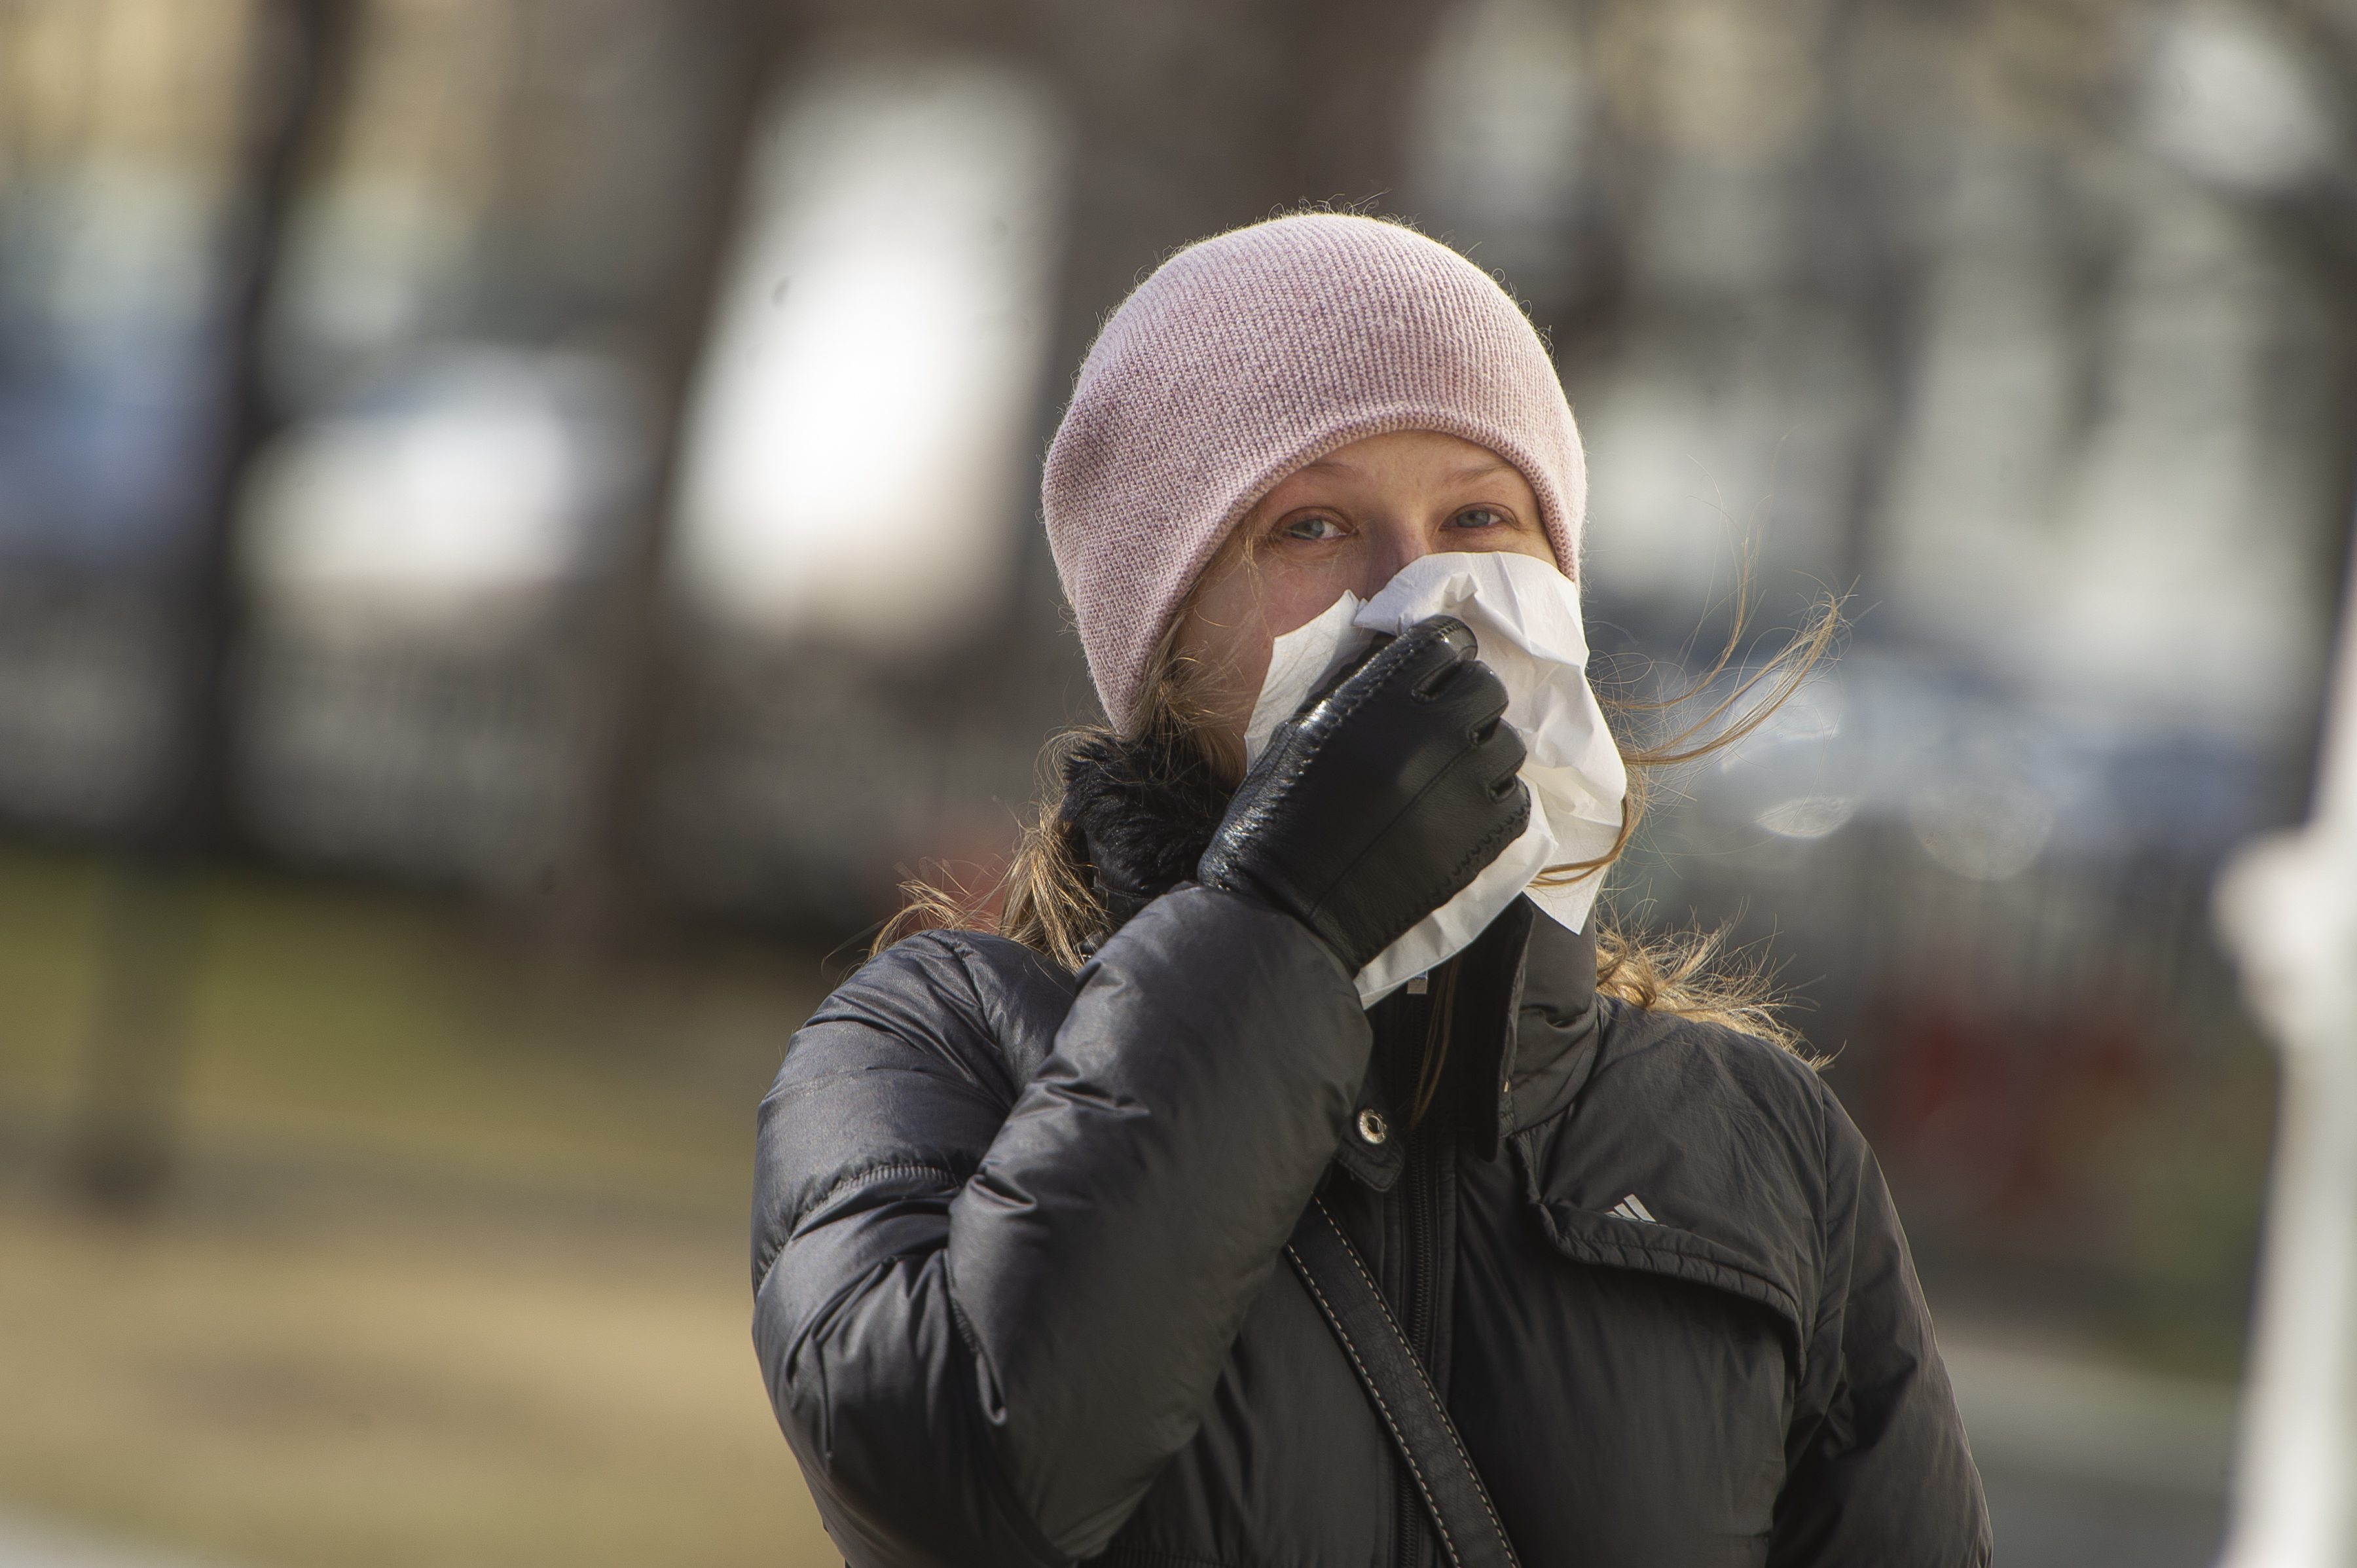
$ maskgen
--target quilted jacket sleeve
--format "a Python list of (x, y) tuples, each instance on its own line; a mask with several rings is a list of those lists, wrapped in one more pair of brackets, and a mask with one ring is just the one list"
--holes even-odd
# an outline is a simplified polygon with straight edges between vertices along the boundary
[(756, 1339), (773, 1404), (836, 1543), (852, 1564), (1066, 1563), (1100, 1551), (1197, 1427), (1233, 1338), (1339, 1141), (1366, 1065), (1370, 1035), (1350, 976), (1292, 920), (1234, 896), (1182, 887), (1133, 919), (1086, 968), (1045, 1061), (1017, 1082), (986, 1043), (1021, 1031), (950, 939), (917, 939), (870, 964), (795, 1040), (761, 1114), (755, 1197)]
[(1991, 1536), (1982, 1491), (1900, 1220), (1871, 1151), (1837, 1101), (1819, 1086), (1824, 1099), (1826, 1183), (1823, 1228), (1824, 1290), (1803, 1364), (1770, 1554), (1771, 1568), (1986, 1568), (1992, 1556)]

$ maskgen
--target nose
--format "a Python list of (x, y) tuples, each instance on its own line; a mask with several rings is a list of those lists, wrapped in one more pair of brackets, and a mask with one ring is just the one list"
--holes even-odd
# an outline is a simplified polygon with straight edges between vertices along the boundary
[(1426, 532), (1403, 519), (1386, 518), (1367, 530), (1368, 548), (1361, 557), (1362, 581), (1353, 588), (1361, 598), (1371, 598), (1387, 585), (1395, 575), (1412, 562), (1434, 553), (1432, 542)]

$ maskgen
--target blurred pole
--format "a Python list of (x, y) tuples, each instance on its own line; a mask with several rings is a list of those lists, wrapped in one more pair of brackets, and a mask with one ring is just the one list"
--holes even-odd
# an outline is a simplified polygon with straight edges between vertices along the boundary
[(2246, 1385), (2224, 1568), (2357, 1568), (2357, 547), (2352, 548), (2322, 726), (2314, 808), (2307, 827), (2260, 841), (2231, 863), (2220, 883), (2216, 910), (2223, 937), (2241, 962), (2247, 1000), (2281, 1047), (2281, 1094), (2258, 1295), (2253, 1369)]
[(274, 435), (275, 422), (264, 382), (263, 332), (288, 217), (308, 147), (328, 121), (357, 0), (258, 0), (247, 27), (245, 78), (236, 96), (252, 108), (232, 183), (218, 324), (220, 390), (209, 466), (195, 478), (190, 541), (172, 564), (165, 608), (174, 668), (168, 736), (149, 810), (129, 833), (100, 935), (96, 991), (72, 1175), (84, 1195), (108, 1208), (138, 1209), (157, 1197), (168, 1168), (186, 1051), (186, 1016), (197, 924), (194, 862), (225, 838), (231, 812), (229, 668), (238, 625), (232, 538), (242, 483), (251, 461)]
[(582, 960), (606, 950), (647, 908), (652, 891), (642, 849), (655, 785), (665, 679), (663, 575), (676, 487), (695, 373), (711, 333), (765, 103), (799, 12), (791, 0), (701, 0), (673, 7), (672, 26), (701, 29), (713, 67), (706, 100), (708, 152), (671, 286), (654, 311), (647, 371), (654, 447), (631, 504), (618, 523), (614, 563), (597, 587), (588, 688), (591, 707), (579, 814), (556, 872), (545, 936), (558, 959)]

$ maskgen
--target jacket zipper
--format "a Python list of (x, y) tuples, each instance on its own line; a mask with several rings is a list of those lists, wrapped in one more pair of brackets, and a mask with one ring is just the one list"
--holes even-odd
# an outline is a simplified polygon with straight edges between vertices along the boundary
[[(1390, 1013), (1388, 1036), (1379, 1047), (1394, 1064), (1388, 1087), (1403, 1139), (1404, 1168), (1386, 1205), (1396, 1203), (1401, 1244), (1396, 1279), (1399, 1294), (1392, 1305), (1411, 1347), (1429, 1369), (1437, 1313), (1438, 1170), (1445, 1150), (1445, 1112), (1437, 1104), (1412, 1129), (1408, 1127), (1424, 1045), (1431, 1025), (1430, 1002)], [(1398, 1568), (1427, 1568), (1429, 1530), (1421, 1496), (1404, 1465), (1394, 1463), (1395, 1507), (1394, 1562)]]
[[(1433, 1299), (1437, 1285), (1436, 1231), (1437, 1129), (1431, 1119), (1410, 1134), (1402, 1180), (1405, 1232), (1403, 1325), (1412, 1348), (1428, 1369), (1432, 1365)], [(1422, 1500), (1403, 1475), (1399, 1494), (1398, 1538), (1400, 1568), (1419, 1568), (1424, 1557), (1425, 1528)]]

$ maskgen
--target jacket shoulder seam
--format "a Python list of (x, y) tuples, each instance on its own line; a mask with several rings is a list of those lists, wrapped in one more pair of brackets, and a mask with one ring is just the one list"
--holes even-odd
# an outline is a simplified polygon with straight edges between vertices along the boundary
[[(1045, 962), (1032, 949), (989, 932), (936, 929), (920, 932), (902, 940), (871, 960), (840, 989), (848, 990), (857, 985), (862, 975), (875, 970), (901, 971), (917, 959), (920, 950), (930, 950), (952, 959), (970, 993), (979, 1001), (985, 993), (984, 977), (987, 973), (997, 990), (1006, 990), (999, 958), (1010, 957), (1037, 965)], [(828, 1015), (823, 1006), (812, 1021), (821, 1021)]]
[[(1016, 964), (1028, 962), (1036, 968), (1045, 962), (1033, 950), (991, 933), (941, 929), (916, 933), (878, 955), (828, 998), (803, 1026), (844, 1023), (871, 1026), (923, 1050), (924, 1047), (877, 1017), (864, 993), (878, 996), (897, 993), (946, 1030), (965, 1035), (985, 1054), (1002, 1079), (996, 1090), (1010, 1098), (1021, 1084), (1004, 1036), (1011, 1007), (1019, 1003), (1028, 976), (1016, 972)], [(1052, 979), (1045, 971), (1037, 978)]]
[(967, 1178), (944, 1166), (909, 1162), (890, 1162), (866, 1168), (837, 1180), (820, 1197), (802, 1206), (777, 1233), (779, 1240), (754, 1283), (758, 1295), (787, 1251), (787, 1241), (798, 1232), (809, 1217), (854, 1192), (878, 1182), (899, 1177), (938, 1177), (947, 1187), (961, 1188)]
[(1640, 1019), (1658, 1026), (1659, 1033), (1649, 1038), (1641, 1037), (1631, 1044), (1658, 1045), (1678, 1036), (1689, 1036), (1728, 1058), (1738, 1059), (1757, 1051), (1776, 1064), (1772, 1070), (1793, 1077), (1796, 1081), (1823, 1089), (1823, 1079), (1806, 1063), (1773, 1042), (1725, 1024), (1633, 1007), (1626, 1009)]
[(900, 1176), (936, 1176), (953, 1187), (963, 1187), (966, 1177), (943, 1165), (906, 1162), (890, 1162), (865, 1169), (840, 1179), (828, 1188), (824, 1194), (804, 1206), (793, 1218), (789, 1232), (799, 1230), (802, 1223), (809, 1216), (856, 1190), (877, 1182)]

